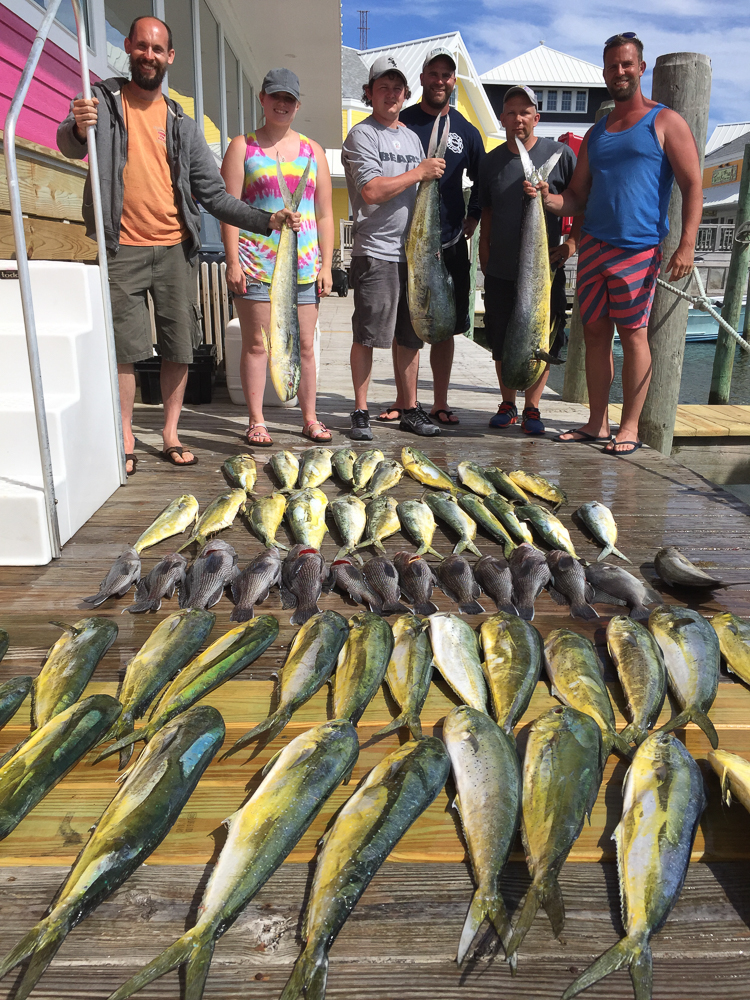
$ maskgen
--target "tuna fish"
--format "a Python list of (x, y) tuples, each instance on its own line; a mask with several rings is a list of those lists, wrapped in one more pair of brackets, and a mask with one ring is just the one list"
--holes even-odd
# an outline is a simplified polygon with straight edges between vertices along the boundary
[[(559, 360), (549, 355), (551, 274), (548, 237), (545, 212), (541, 197), (526, 199), (521, 226), (518, 275), (515, 303), (505, 336), (502, 357), (503, 382), (507, 387), (524, 392), (537, 382), (548, 363), (561, 364)], [(525, 176), (533, 185), (546, 180), (559, 159), (562, 151), (557, 151), (536, 171), (522, 142), (516, 142), (516, 148), (519, 153)]]
[[(420, 339), (429, 344), (439, 343), (453, 337), (456, 327), (456, 310), (453, 280), (443, 259), (441, 218), (440, 213), (441, 199), (438, 179), (424, 180), (419, 184), (405, 245), (408, 277), (407, 292), (410, 318), (415, 332)], [(428, 157), (444, 157), (450, 132), (450, 116), (436, 115), (428, 148)], [(444, 122), (442, 136), (438, 142), (440, 122)]]
[[(299, 326), (297, 306), (298, 252), (298, 238), (293, 229), (285, 225), (280, 231), (270, 289), (271, 313), (269, 331), (261, 327), (272, 383), (281, 402), (287, 402), (295, 397), (298, 390), (301, 371)], [(292, 196), (277, 159), (277, 173), (279, 188), (286, 208), (296, 212), (303, 196), (311, 169), (312, 159), (310, 157)]]

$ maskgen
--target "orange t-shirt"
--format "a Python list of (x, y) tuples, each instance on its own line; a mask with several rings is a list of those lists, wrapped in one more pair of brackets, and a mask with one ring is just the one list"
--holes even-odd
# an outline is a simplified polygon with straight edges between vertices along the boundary
[(124, 120), (128, 136), (127, 159), (123, 174), (124, 192), (120, 234), (120, 244), (139, 246), (173, 246), (182, 242), (190, 236), (176, 203), (167, 155), (166, 134), (168, 108), (163, 98), (155, 101), (143, 101), (133, 96), (127, 85), (121, 90)]

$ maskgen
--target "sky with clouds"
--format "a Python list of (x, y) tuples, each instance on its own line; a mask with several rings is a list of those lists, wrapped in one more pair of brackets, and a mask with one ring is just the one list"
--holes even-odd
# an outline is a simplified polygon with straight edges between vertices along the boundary
[(643, 41), (648, 69), (643, 91), (650, 96), (651, 87), (650, 69), (657, 55), (681, 51), (701, 52), (711, 57), (713, 73), (709, 133), (718, 122), (750, 121), (750, 3), (734, 0), (652, 0), (627, 6), (613, 0), (587, 0), (582, 4), (567, 4), (554, 0), (536, 0), (523, 4), (493, 0), (412, 0), (399, 4), (368, 0), (343, 0), (342, 11), (344, 44), (359, 48), (358, 9), (370, 8), (368, 46), (372, 47), (459, 30), (480, 74), (538, 45), (540, 41), (561, 51), (600, 64), (603, 40), (618, 31), (636, 30)]

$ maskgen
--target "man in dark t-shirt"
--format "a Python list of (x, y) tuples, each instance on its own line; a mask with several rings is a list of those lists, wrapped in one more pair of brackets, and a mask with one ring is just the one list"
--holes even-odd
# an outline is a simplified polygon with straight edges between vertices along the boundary
[[(515, 304), (524, 198), (523, 189), (524, 174), (516, 144), (522, 141), (535, 167), (540, 167), (559, 149), (563, 153), (549, 176), (550, 192), (559, 193), (569, 185), (576, 162), (575, 155), (569, 147), (549, 139), (535, 136), (534, 129), (539, 120), (535, 94), (529, 87), (519, 85), (506, 91), (501, 119), (507, 141), (489, 152), (481, 165), (479, 179), (479, 194), (482, 211), (479, 253), (480, 265), (485, 276), (485, 330), (495, 363), (503, 401), (489, 423), (492, 428), (505, 428), (517, 422), (516, 393), (502, 383), (501, 364), (504, 338)], [(575, 224), (567, 242), (560, 244), (562, 219), (547, 212), (546, 217), (553, 277), (551, 295), (551, 353), (556, 354), (562, 345), (566, 308), (564, 263), (576, 250), (580, 221)], [(548, 376), (548, 367), (538, 381), (526, 391), (521, 427), (526, 433), (537, 435), (545, 433), (539, 412), (539, 401)]]
[[(456, 335), (469, 331), (470, 265), (467, 243), (476, 229), (481, 213), (478, 192), (478, 176), (484, 148), (480, 132), (457, 109), (449, 106), (450, 98), (456, 84), (456, 63), (450, 51), (444, 48), (436, 48), (429, 52), (424, 62), (421, 77), (423, 92), (421, 102), (402, 111), (398, 120), (418, 135), (426, 157), (436, 117), (448, 114), (450, 129), (445, 157), (445, 171), (440, 181), (441, 207), (441, 238), (444, 262), (453, 279), (456, 303)], [(432, 371), (434, 399), (430, 414), (438, 424), (455, 424), (459, 421), (448, 407), (448, 392), (454, 353), (453, 338), (430, 347), (430, 362)], [(393, 407), (384, 411), (379, 420), (397, 420), (403, 401), (397, 399)], [(467, 209), (464, 197), (463, 180), (464, 170), (473, 184)], [(444, 123), (439, 126), (439, 138), (442, 138)]]

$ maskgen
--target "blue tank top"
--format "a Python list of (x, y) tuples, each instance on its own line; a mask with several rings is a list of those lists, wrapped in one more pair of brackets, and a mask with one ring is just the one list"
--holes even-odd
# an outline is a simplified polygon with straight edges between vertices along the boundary
[(664, 105), (659, 104), (629, 129), (617, 132), (606, 132), (607, 116), (602, 117), (591, 129), (588, 142), (588, 157), (592, 181), (584, 216), (583, 231), (597, 239), (623, 249), (641, 251), (658, 245), (668, 233), (668, 210), (674, 177), (672, 168), (656, 133), (655, 118)]

